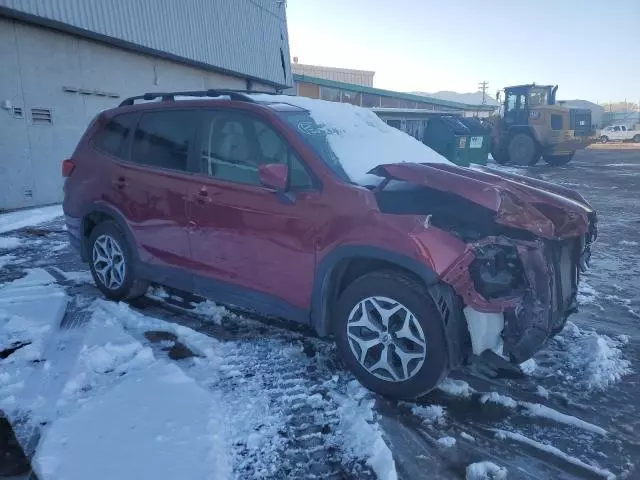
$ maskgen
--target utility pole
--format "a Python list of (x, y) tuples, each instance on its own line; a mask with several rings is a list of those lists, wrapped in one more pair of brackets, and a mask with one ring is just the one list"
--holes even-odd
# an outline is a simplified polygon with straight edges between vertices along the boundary
[(487, 81), (483, 81), (478, 84), (478, 87), (481, 92), (482, 91), (483, 96), (482, 99), (482, 104), (485, 105), (487, 104), (487, 93), (488, 87), (489, 85)]

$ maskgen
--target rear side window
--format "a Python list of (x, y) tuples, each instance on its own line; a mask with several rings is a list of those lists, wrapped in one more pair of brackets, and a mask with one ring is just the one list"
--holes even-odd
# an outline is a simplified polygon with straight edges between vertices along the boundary
[(167, 110), (143, 113), (136, 129), (133, 141), (131, 156), (132, 161), (139, 164), (180, 171), (187, 171), (189, 153), (197, 126), (198, 116), (195, 110)]
[(129, 113), (116, 116), (110, 119), (98, 133), (94, 136), (93, 141), (94, 146), (100, 150), (106, 153), (122, 159), (126, 159), (126, 150), (127, 140), (135, 125), (137, 113)]
[(558, 115), (554, 114), (552, 115), (551, 116), (551, 126), (552, 130), (562, 130), (563, 126), (563, 120), (561, 115)]

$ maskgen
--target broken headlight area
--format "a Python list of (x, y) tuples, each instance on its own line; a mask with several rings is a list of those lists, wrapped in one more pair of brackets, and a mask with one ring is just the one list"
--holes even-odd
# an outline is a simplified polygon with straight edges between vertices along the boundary
[(511, 245), (489, 244), (475, 248), (475, 258), (469, 266), (469, 271), (476, 291), (487, 300), (504, 297), (511, 297), (522, 293), (526, 284), (523, 266), (516, 247)]

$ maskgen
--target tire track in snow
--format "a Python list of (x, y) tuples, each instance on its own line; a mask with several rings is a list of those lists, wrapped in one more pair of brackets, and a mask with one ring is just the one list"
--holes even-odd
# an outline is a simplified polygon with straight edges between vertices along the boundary
[[(236, 475), (240, 478), (252, 478), (367, 479), (377, 478), (372, 469), (365, 463), (367, 459), (355, 456), (344, 443), (340, 414), (340, 401), (336, 400), (336, 392), (346, 390), (348, 381), (332, 361), (331, 346), (324, 342), (307, 338), (297, 333), (275, 327), (269, 328), (258, 322), (235, 316), (223, 318), (223, 326), (212, 323), (200, 315), (147, 298), (132, 302), (133, 309), (142, 315), (160, 322), (170, 322), (213, 337), (221, 341), (215, 355), (207, 351), (209, 342), (196, 338), (197, 334), (185, 334), (184, 329), (175, 331), (179, 341), (202, 358), (188, 359), (176, 362), (185, 372), (206, 388), (222, 392), (234, 411), (256, 416), (254, 431), (234, 444), (236, 459)], [(243, 404), (248, 399), (256, 399), (256, 408), (263, 411), (249, 412)], [(217, 373), (211, 372), (210, 363), (216, 363)], [(137, 332), (136, 336), (140, 341), (150, 343)], [(261, 450), (265, 441), (272, 444)], [(157, 322), (156, 327), (162, 329), (162, 324)]]

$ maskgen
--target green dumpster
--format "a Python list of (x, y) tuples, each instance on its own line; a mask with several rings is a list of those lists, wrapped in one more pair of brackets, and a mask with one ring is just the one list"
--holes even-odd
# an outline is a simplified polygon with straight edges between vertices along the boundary
[(486, 165), (490, 148), (491, 136), (490, 130), (486, 128), (476, 119), (444, 115), (429, 119), (422, 142), (454, 163), (463, 166), (467, 166), (471, 163)]

